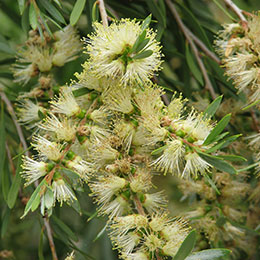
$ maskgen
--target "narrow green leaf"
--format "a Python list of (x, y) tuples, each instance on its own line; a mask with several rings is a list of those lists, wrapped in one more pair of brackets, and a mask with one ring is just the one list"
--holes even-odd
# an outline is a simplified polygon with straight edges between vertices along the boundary
[(243, 162), (247, 161), (247, 159), (241, 156), (235, 155), (218, 155), (218, 157), (228, 161), (234, 161), (239, 162), (237, 161)]
[(81, 88), (77, 89), (72, 91), (72, 92), (74, 96), (75, 97), (79, 97), (84, 95), (90, 93), (90, 90), (87, 88)]
[(41, 197), (40, 193), (41, 192), (37, 193), (36, 198), (35, 196), (33, 203), (32, 201), (31, 210), (33, 213), (38, 207), (39, 206)]
[(11, 211), (7, 206), (6, 209), (2, 218), (1, 223), (1, 237), (2, 239), (5, 235), (8, 229), (8, 227), (10, 220)]
[(173, 260), (185, 260), (188, 255), (190, 254), (194, 247), (196, 240), (196, 231), (194, 230), (193, 229), (185, 239), (179, 249), (175, 256), (174, 255)]
[(145, 47), (145, 45), (146, 47), (149, 42), (150, 40), (151, 39), (147, 38), (145, 39), (141, 42), (140, 42), (135, 51), (137, 52), (135, 53), (137, 53), (144, 49)]
[(37, 18), (37, 14), (34, 6), (32, 2), (30, 3), (29, 14), (29, 22), (31, 26), (34, 30), (36, 30), (38, 23)]
[(211, 118), (215, 113), (219, 107), (220, 104), (222, 100), (223, 95), (222, 95), (218, 97), (206, 108), (206, 109), (203, 114), (204, 114), (203, 120), (204, 119)]
[(224, 259), (222, 258), (228, 256), (231, 252), (230, 250), (226, 249), (207, 249), (193, 254), (187, 257), (186, 260), (221, 260)]
[(21, 16), (23, 14), (25, 7), (25, 0), (18, 0), (18, 4), (20, 13)]
[(243, 135), (241, 134), (236, 134), (238, 135), (234, 135), (226, 138), (223, 140), (225, 141), (221, 147), (221, 148), (225, 148), (226, 147), (233, 142), (238, 138)]
[(225, 15), (226, 13), (226, 16), (230, 18), (232, 21), (236, 21), (236, 20), (227, 10), (227, 8), (224, 8), (217, 0), (213, 0), (213, 1), (220, 9)]
[(17, 162), (16, 173), (15, 177), (13, 181), (10, 189), (8, 194), (7, 203), (9, 208), (12, 209), (14, 207), (17, 197), (18, 193), (21, 183), (21, 174), (20, 176), (21, 168), (21, 157), (19, 157)]
[(189, 68), (190, 68), (191, 72), (197, 81), (202, 85), (204, 84), (202, 74), (198, 67), (198, 65), (197, 65), (191, 52), (190, 51), (188, 44), (186, 46), (186, 53), (185, 51), (186, 59), (187, 63)]
[(152, 14), (151, 14), (147, 16), (144, 20), (141, 26), (141, 29), (142, 31), (148, 28), (151, 22), (152, 16)]
[(38, 259), (40, 260), (44, 260), (43, 249), (43, 241), (44, 233), (44, 229), (41, 230), (41, 231), (39, 243), (38, 250)]
[(167, 147), (167, 145), (165, 145), (156, 149), (151, 152), (151, 155), (157, 155), (162, 153)]
[(81, 14), (84, 8), (86, 1), (87, 0), (77, 0), (73, 8), (72, 12), (70, 16), (70, 23), (72, 26), (75, 25), (80, 17)]
[(55, 20), (48, 16), (42, 13), (43, 17), (44, 17), (51, 22), (61, 30), (63, 29)]
[(205, 173), (204, 175), (203, 175), (205, 179), (210, 185), (213, 189), (214, 191), (215, 189), (215, 191), (219, 196), (221, 194), (217, 187), (211, 178)]
[(15, 51), (10, 48), (9, 45), (8, 45), (4, 43), (0, 42), (0, 52), (3, 52), (9, 54), (15, 54)]
[(45, 28), (51, 37), (53, 37), (53, 35), (48, 25), (43, 17), (43, 16), (40, 11), (39, 16)]
[[(43, 185), (47, 185), (46, 181), (44, 178), (39, 185), (37, 187), (31, 196), (29, 200), (26, 205), (24, 212), (24, 214), (20, 217), (21, 219), (25, 217), (31, 209), (35, 199), (37, 203), (37, 197), (41, 190), (41, 188)], [(35, 204), (34, 205), (35, 207)]]
[(166, 26), (166, 17), (155, 1), (156, 0), (146, 0), (146, 2), (150, 10), (154, 16), (158, 21), (161, 25), (163, 25), (164, 29)]
[(136, 52), (137, 47), (143, 42), (146, 36), (147, 31), (145, 30), (143, 30), (143, 31), (137, 38), (134, 44), (129, 52), (130, 53)]
[(92, 16), (92, 22), (98, 21), (99, 17), (99, 12), (97, 6), (97, 1), (95, 1), (92, 8), (92, 14), (91, 12)]
[(74, 241), (78, 241), (78, 239), (74, 232), (61, 220), (54, 215), (51, 216), (53, 217), (51, 217), (54, 222), (66, 235)]
[(208, 145), (212, 143), (221, 132), (222, 132), (229, 122), (231, 117), (231, 114), (227, 114), (227, 115), (223, 117), (210, 133), (204, 142), (203, 145)]
[(236, 172), (241, 172), (250, 170), (250, 169), (254, 168), (259, 165), (259, 162), (252, 164), (244, 168), (236, 170), (238, 171)]
[(97, 235), (94, 239), (93, 242), (97, 241), (104, 233), (106, 229), (107, 225), (107, 223)]
[(98, 215), (98, 211), (96, 211), (92, 214), (91, 215), (87, 220), (88, 223), (90, 221)]
[(5, 130), (5, 123), (4, 104), (2, 100), (1, 105), (1, 109), (0, 128), (0, 167), (1, 183), (3, 196), (5, 201), (7, 200), (9, 186), (8, 179), (8, 175), (7, 177), (8, 171), (7, 173), (5, 168), (6, 164), (5, 161), (6, 157), (5, 140), (6, 133)]
[(132, 58), (134, 59), (143, 59), (148, 57), (152, 55), (153, 53), (153, 51), (151, 50), (144, 50), (146, 51), (141, 51), (143, 52), (139, 53)]
[(219, 156), (213, 156), (205, 153), (199, 152), (198, 153), (202, 159), (203, 159), (213, 166), (220, 170), (221, 171), (227, 172), (231, 174), (235, 174), (237, 173), (235, 168), (231, 165), (223, 160), (224, 159), (217, 157)]
[(256, 105), (260, 102), (260, 100), (256, 100), (256, 101), (250, 104), (243, 108), (242, 109), (242, 110), (246, 110)]
[(26, 6), (24, 11), (22, 15), (21, 22), (22, 27), (23, 31), (27, 33), (28, 32), (30, 28), (29, 23), (29, 8), (30, 7)]
[(50, 3), (49, 0), (39, 0), (42, 5), (47, 12), (57, 21), (63, 24), (66, 24), (66, 21), (65, 21), (63, 16), (62, 15), (55, 6)]

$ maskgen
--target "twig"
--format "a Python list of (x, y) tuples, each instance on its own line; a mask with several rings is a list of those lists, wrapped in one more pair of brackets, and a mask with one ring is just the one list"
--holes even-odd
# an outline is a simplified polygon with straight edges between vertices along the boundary
[(53, 260), (58, 260), (58, 258), (56, 252), (55, 246), (52, 234), (52, 232), (48, 217), (46, 216), (44, 219), (44, 224), (46, 229), (47, 235), (49, 241), (49, 245), (52, 253), (52, 256)]
[[(21, 127), (18, 123), (18, 121), (13, 108), (11, 103), (7, 97), (4, 92), (0, 92), (0, 95), (2, 99), (6, 105), (8, 111), (11, 116), (14, 123), (20, 140), (22, 144), (24, 150), (27, 150), (28, 148), (27, 144), (24, 137)], [(26, 151), (25, 155), (29, 156), (29, 152), (27, 151)]]
[(243, 11), (235, 4), (231, 1), (233, 0), (224, 0), (224, 1), (227, 6), (228, 7), (234, 11), (235, 14), (236, 12), (236, 14), (244, 25), (248, 24), (247, 23), (247, 21), (244, 15), (243, 16)]
[(7, 140), (5, 143), (5, 146), (7, 154), (8, 159), (11, 167), (13, 176), (17, 175), (16, 174), (16, 170), (12, 159), (11, 152), (8, 145)]
[[(4, 92), (0, 92), (1, 99), (3, 100), (6, 105), (7, 109), (9, 113), (10, 114), (15, 126), (20, 140), (22, 144), (23, 148), (26, 152), (25, 153), (28, 157), (29, 155), (29, 153), (27, 144), (25, 138), (23, 134), (22, 129), (18, 122), (15, 112), (11, 103), (8, 98)], [(56, 252), (55, 247), (53, 240), (51, 229), (51, 227), (48, 221), (44, 221), (44, 223), (47, 233), (47, 235), (49, 242), (52, 254), (53, 260), (58, 260)], [(33, 183), (36, 188), (38, 185), (38, 181), (37, 181)]]
[(185, 36), (190, 45), (192, 49), (199, 66), (202, 72), (205, 82), (205, 88), (209, 90), (210, 93), (212, 98), (215, 99), (216, 97), (216, 95), (213, 87), (208, 76), (206, 69), (199, 55), (199, 52), (191, 37), (189, 32), (186, 27), (183, 23), (174, 5), (170, 0), (166, 0), (167, 5), (169, 6), (170, 10), (175, 18), (177, 23)]
[(190, 36), (194, 41), (196, 44), (206, 55), (220, 65), (221, 61), (215, 54), (216, 53), (214, 53), (208, 49), (206, 45), (198, 38), (185, 26), (190, 35)]
[(104, 27), (108, 26), (108, 18), (105, 7), (104, 2), (104, 0), (99, 0), (98, 3), (101, 16), (103, 24)]

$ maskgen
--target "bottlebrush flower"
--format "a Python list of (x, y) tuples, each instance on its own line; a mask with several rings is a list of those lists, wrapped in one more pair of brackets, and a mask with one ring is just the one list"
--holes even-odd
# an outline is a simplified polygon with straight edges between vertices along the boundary
[(55, 65), (60, 67), (64, 65), (64, 64), (77, 58), (76, 54), (82, 49), (82, 43), (81, 43), (78, 35), (77, 34), (76, 29), (69, 25), (67, 26), (61, 30), (54, 33), (55, 40), (54, 45), (54, 52), (52, 61), (53, 65)]
[(22, 166), (23, 170), (22, 177), (25, 178), (26, 181), (25, 186), (27, 186), (32, 183), (39, 179), (41, 177), (47, 174), (47, 163), (41, 161), (37, 161), (30, 158), (26, 156), (23, 157), (23, 162)]
[(60, 95), (59, 97), (55, 97), (54, 100), (50, 101), (53, 114), (54, 113), (56, 113), (65, 114), (65, 115), (70, 117), (77, 114), (81, 111), (79, 106), (76, 101), (72, 92), (72, 89), (68, 87), (62, 87), (60, 91)]
[(52, 186), (53, 191), (55, 200), (56, 200), (61, 203), (60, 204), (62, 207), (63, 202), (67, 202), (69, 203), (73, 201), (73, 200), (77, 200), (77, 199), (70, 187), (67, 185), (63, 179), (59, 178), (59, 179), (53, 181)]
[(64, 140), (68, 142), (72, 140), (75, 136), (76, 132), (75, 126), (72, 121), (64, 117), (59, 119), (53, 114), (49, 114), (42, 124), (39, 125), (40, 128), (46, 130), (44, 131), (54, 132), (56, 135), (57, 139), (61, 141)]
[[(125, 85), (137, 82), (143, 84), (148, 81), (154, 75), (152, 74), (160, 69), (161, 59), (160, 47), (155, 38), (155, 33), (150, 29), (146, 29), (145, 32), (146, 45), (139, 50), (135, 49), (134, 51), (133, 47), (137, 39), (142, 32), (141, 23), (134, 20), (122, 19), (118, 22), (113, 22), (110, 26), (105, 28), (101, 23), (96, 22), (94, 25), (95, 32), (88, 36), (90, 38), (85, 40), (88, 44), (86, 47), (86, 52), (90, 57), (88, 62), (92, 72), (98, 77), (107, 77), (120, 80), (123, 85)], [(140, 55), (145, 52), (148, 55)]]

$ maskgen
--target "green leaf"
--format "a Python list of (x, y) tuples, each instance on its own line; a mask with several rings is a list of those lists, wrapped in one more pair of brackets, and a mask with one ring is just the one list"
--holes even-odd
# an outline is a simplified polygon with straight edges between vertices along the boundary
[(164, 29), (166, 26), (166, 17), (163, 13), (163, 12), (156, 3), (155, 0), (146, 0), (146, 2), (150, 10), (154, 16), (158, 21), (161, 25), (163, 25)]
[(7, 177), (8, 172), (5, 171), (5, 161), (6, 157), (5, 138), (6, 134), (5, 129), (5, 123), (4, 104), (2, 100), (1, 105), (1, 109), (0, 128), (0, 167), (1, 183), (3, 196), (5, 201), (7, 200), (8, 194), (9, 185)]
[(34, 30), (36, 30), (38, 23), (37, 18), (37, 14), (34, 6), (32, 2), (30, 3), (29, 14), (29, 22), (31, 26)]
[[(196, 240), (196, 231), (194, 230), (193, 229), (185, 239), (179, 249), (175, 256), (174, 255), (173, 260), (185, 260), (188, 255), (190, 254), (194, 247)], [(173, 237), (172, 239), (174, 239)]]
[(23, 14), (25, 7), (25, 0), (18, 0), (18, 4), (20, 13), (21, 16)]
[(7, 203), (9, 208), (12, 209), (14, 207), (17, 197), (18, 193), (21, 183), (21, 174), (20, 176), (21, 168), (21, 157), (18, 157), (18, 159), (17, 164), (15, 177), (13, 181), (10, 189), (8, 194)]
[(47, 12), (54, 18), (59, 22), (63, 24), (66, 24), (66, 21), (65, 21), (63, 16), (62, 15), (55, 6), (54, 6), (47, 0), (39, 0), (42, 5)]
[(137, 52), (135, 53), (137, 53), (143, 49), (144, 49), (145, 46), (149, 43), (150, 39), (148, 38), (145, 39), (141, 42), (140, 42), (135, 51)]
[(148, 31), (144, 30), (143, 31), (137, 38), (134, 44), (129, 52), (130, 53), (136, 52), (137, 47), (145, 40), (146, 34), (146, 32)]
[(10, 220), (11, 211), (7, 206), (6, 209), (2, 218), (1, 223), (1, 237), (2, 239), (5, 235), (8, 229), (8, 227)]
[[(31, 209), (33, 205), (35, 208), (35, 206), (38, 202), (38, 194), (40, 193), (41, 189), (41, 188), (43, 185), (47, 185), (47, 183), (45, 179), (43, 179), (39, 185), (37, 187), (31, 196), (29, 200), (26, 205), (24, 212), (24, 214), (20, 217), (21, 219), (25, 217)], [(37, 200), (36, 201), (36, 202), (33, 201)]]
[(204, 115), (203, 119), (207, 119), (212, 117), (215, 113), (219, 107), (220, 104), (222, 100), (223, 95), (222, 95), (218, 97), (206, 108), (206, 109), (203, 114), (204, 114)]
[(151, 22), (152, 16), (152, 14), (151, 14), (147, 16), (144, 20), (141, 26), (141, 30), (143, 31), (148, 28)]
[(107, 223), (97, 235), (94, 239), (93, 242), (97, 241), (104, 233), (108, 224)]
[(259, 102), (260, 104), (260, 99), (258, 100), (257, 100), (254, 102), (250, 104), (245, 107), (242, 108), (243, 111), (248, 109), (258, 104)]
[(72, 92), (74, 96), (75, 97), (79, 97), (84, 95), (90, 93), (90, 90), (87, 88), (81, 88), (77, 89), (72, 91)]
[(72, 26), (75, 25), (80, 17), (81, 14), (84, 8), (86, 1), (87, 0), (77, 0), (73, 8), (72, 12), (70, 16), (70, 23)]
[(148, 57), (152, 55), (153, 53), (153, 51), (151, 50), (144, 50), (146, 51), (141, 51), (143, 52), (139, 53), (132, 58), (133, 59), (143, 59)]
[(213, 156), (205, 153), (199, 152), (198, 151), (199, 156), (207, 162), (221, 171), (230, 173), (231, 174), (235, 174), (237, 173), (234, 167), (226, 162), (221, 158), (220, 158), (217, 156)]
[(215, 189), (215, 191), (219, 196), (221, 194), (217, 187), (211, 178), (205, 173), (204, 175), (203, 175), (205, 179), (210, 185), (213, 189), (214, 191)]
[(247, 161), (247, 159), (241, 156), (235, 155), (218, 155), (218, 157), (228, 161), (232, 161), (239, 162), (237, 161), (243, 162)]
[(10, 47), (7, 42), (2, 42), (0, 37), (0, 52), (3, 52), (9, 54), (15, 54), (15, 51), (12, 49)]
[(44, 229), (41, 229), (40, 240), (39, 239), (38, 254), (38, 259), (40, 260), (44, 260), (43, 249), (43, 241), (44, 233)]
[(198, 66), (195, 61), (194, 58), (195, 57), (191, 54), (188, 44), (186, 46), (186, 53), (185, 51), (186, 59), (187, 63), (189, 68), (190, 68), (191, 72), (197, 81), (202, 85), (204, 84), (203, 79), (201, 72), (198, 67)]
[(234, 135), (226, 138), (224, 140), (223, 146), (222, 144), (221, 148), (225, 148), (226, 147), (231, 143), (235, 141), (235, 140), (241, 136), (243, 135), (241, 134), (236, 134), (238, 135)]
[(93, 5), (92, 10), (91, 17), (92, 15), (92, 22), (98, 21), (99, 19), (99, 12), (97, 7), (97, 3), (99, 2), (95, 1)]
[(70, 238), (74, 241), (78, 241), (78, 239), (74, 232), (62, 221), (54, 215), (51, 216), (53, 217), (51, 217), (55, 224)]
[(208, 145), (212, 143), (221, 132), (222, 132), (229, 122), (231, 117), (231, 114), (228, 114), (222, 118), (219, 122), (213, 129), (208, 136), (204, 142), (203, 145)]
[(162, 153), (167, 147), (167, 145), (165, 145), (156, 149), (151, 152), (151, 155), (157, 155)]
[(186, 260), (222, 260), (224, 256), (225, 257), (228, 256), (231, 252), (230, 250), (226, 249), (207, 249), (193, 254), (187, 257)]

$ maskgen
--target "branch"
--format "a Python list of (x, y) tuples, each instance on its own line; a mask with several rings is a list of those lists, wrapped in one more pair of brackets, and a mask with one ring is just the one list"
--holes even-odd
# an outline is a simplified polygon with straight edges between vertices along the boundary
[(189, 33), (191, 38), (192, 38), (197, 45), (206, 55), (220, 65), (221, 61), (215, 54), (216, 53), (214, 53), (208, 49), (206, 45), (198, 38), (184, 25)]
[(234, 11), (235, 14), (236, 12), (236, 14), (244, 25), (248, 24), (247, 23), (247, 21), (244, 15), (243, 16), (243, 11), (235, 4), (231, 1), (233, 0), (224, 0), (225, 3), (227, 7), (228, 7)]
[(185, 36), (190, 45), (192, 49), (199, 66), (202, 72), (205, 82), (205, 88), (209, 90), (210, 93), (212, 98), (214, 99), (216, 98), (216, 94), (208, 76), (206, 69), (199, 55), (199, 52), (190, 35), (189, 31), (183, 23), (174, 5), (170, 0), (166, 0), (167, 5), (169, 6), (170, 10), (175, 18), (177, 23)]
[[(22, 144), (23, 148), (26, 152), (25, 153), (28, 157), (29, 155), (29, 153), (27, 144), (25, 138), (23, 134), (22, 129), (18, 122), (15, 112), (11, 103), (8, 98), (4, 92), (0, 92), (1, 99), (3, 100), (6, 105), (8, 111), (13, 121), (15, 126), (20, 140)], [(44, 219), (44, 223), (47, 233), (47, 235), (49, 242), (52, 254), (53, 260), (58, 260), (56, 252), (55, 247), (53, 240), (51, 229), (51, 227), (49, 223), (46, 219)], [(36, 188), (38, 185), (38, 181), (37, 181), (33, 183)]]
[(49, 241), (49, 245), (52, 253), (52, 256), (53, 260), (58, 260), (58, 258), (56, 252), (55, 246), (52, 234), (52, 230), (50, 225), (48, 217), (46, 216), (44, 219), (44, 224), (46, 229), (47, 235)]
[(108, 25), (108, 18), (105, 7), (104, 2), (104, 0), (99, 0), (98, 3), (101, 16), (104, 28), (105, 27), (109, 26)]

